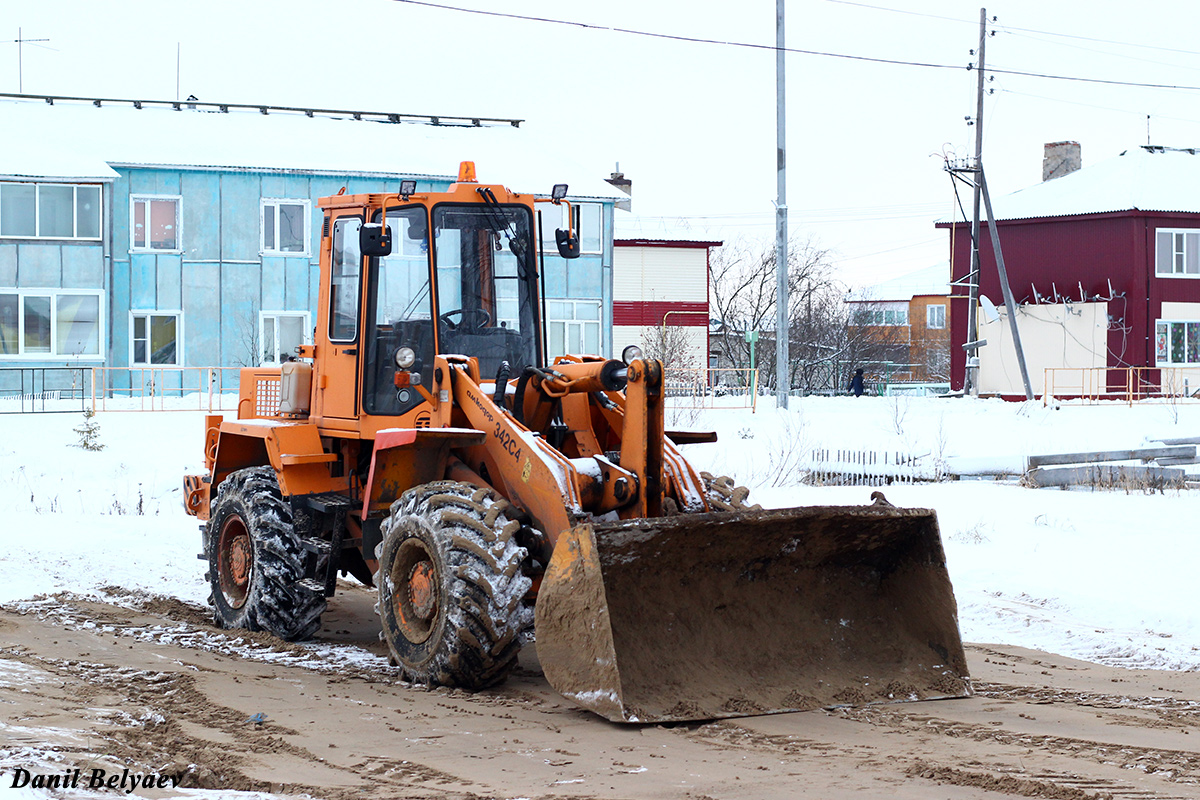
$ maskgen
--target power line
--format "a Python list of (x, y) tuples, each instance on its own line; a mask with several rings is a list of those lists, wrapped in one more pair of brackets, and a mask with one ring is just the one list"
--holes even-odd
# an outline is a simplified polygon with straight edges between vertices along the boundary
[[(998, 88), (996, 92), (1016, 96), (1042, 100), (1059, 104), (1071, 105), (1123, 114), (1135, 115), (1144, 118), (1148, 115), (1145, 111), (1126, 108), (1120, 108), (1069, 100), (1024, 92), (1017, 91), (1005, 88)], [(1175, 121), (1200, 124), (1200, 119), (1180, 117), (1161, 114), (1150, 114), (1154, 119)]]
[[(1048, 31), (1010, 26), (1002, 26), (1002, 32), (1010, 33), (1015, 32), (1044, 35), (1100, 43), (1178, 53), (1196, 56), (1200, 55), (1200, 51), (1166, 47), (1162, 46), (1084, 36), (1053, 31)], [(971, 20), (874, 5), (850, 0), (825, 0), (826, 2), (888, 12), (936, 19), (973, 25), (977, 25), (976, 20)]]
[(1017, 33), (1015, 29), (1008, 29), (1002, 26), (997, 26), (998, 31), (1008, 33), (1017, 37), (1054, 46), (1075, 49), (1104, 56), (1125, 59), (1137, 62), (1193, 71), (1200, 70), (1200, 67), (1188, 66), (1175, 63), (1107, 50), (1066, 42), (1058, 42), (1045, 38), (1046, 34)]
[[(883, 58), (785, 47), (781, 48), (771, 45), (693, 37), (565, 20), (476, 9), (418, 0), (391, 0), (397, 3), (492, 17), (544, 23), (593, 30), (627, 34), (659, 39), (770, 51), (781, 51), (791, 53), (893, 65), (954, 70), (975, 70), (974, 65), (969, 64), (964, 66)], [(993, 68), (989, 67), (984, 71), (991, 73), (1056, 80), (1145, 88), (1200, 91), (1200, 86), (1149, 83), (1060, 75), (1036, 72)], [(896, 11), (880, 7), (872, 7), (882, 10)], [(1049, 33), (1041, 31), (1027, 31), (1035, 33)], [(1049, 34), (1064, 36), (1068, 34)]]
[(826, 0), (826, 2), (869, 9), (908, 15), (968, 24), (976, 26), (978, 21), (913, 11), (905, 9), (900, 9), (873, 5), (860, 2), (854, 2), (851, 0)]
[[(1054, 80), (1143, 88), (1200, 91), (1200, 86), (1150, 83), (1058, 75), (1036, 72), (990, 67), (986, 67), (985, 72), (990, 73), (1039, 78)], [(973, 70), (974, 66), (968, 66), (967, 70)]]
[(627, 34), (659, 39), (753, 49), (774, 52), (780, 51), (792, 53), (896, 65), (955, 70), (970, 69), (961, 65), (930, 63), (810, 50), (755, 43), (693, 37), (565, 20), (476, 9), (417, 0), (391, 0), (398, 3), (493, 17), (545, 23), (592, 30)]

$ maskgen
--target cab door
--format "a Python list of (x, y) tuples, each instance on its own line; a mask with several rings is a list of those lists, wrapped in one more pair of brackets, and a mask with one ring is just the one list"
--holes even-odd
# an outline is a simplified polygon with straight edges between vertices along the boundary
[(315, 410), (327, 427), (357, 429), (360, 408), (360, 321), (363, 293), (363, 258), (360, 251), (359, 236), (363, 221), (360, 216), (342, 216), (333, 219), (328, 246), (322, 250), (322, 260), (328, 260), (322, 271), (323, 281), (320, 298), (326, 312), (324, 330), (317, 330), (318, 364)]

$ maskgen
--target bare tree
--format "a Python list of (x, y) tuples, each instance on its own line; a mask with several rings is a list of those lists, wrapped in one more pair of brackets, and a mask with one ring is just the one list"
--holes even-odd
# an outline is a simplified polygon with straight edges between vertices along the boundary
[(236, 353), (234, 361), (239, 367), (257, 367), (262, 363), (263, 357), (260, 347), (259, 325), (257, 309), (251, 304), (232, 314), (235, 326), (235, 340)]
[[(740, 368), (750, 368), (750, 346), (744, 337), (747, 332), (758, 331), (760, 335), (756, 355), (760, 376), (773, 386), (775, 357), (774, 341), (776, 292), (775, 252), (773, 243), (741, 238), (716, 250), (712, 262), (712, 297), (714, 315), (720, 322), (713, 335), (722, 364)], [(810, 238), (796, 238), (788, 243), (789, 318), (793, 319), (834, 284), (830, 274), (829, 251), (821, 248)]]
[(660, 360), (667, 369), (682, 370), (689, 370), (701, 368), (705, 365), (697, 358), (695, 340), (689, 333), (689, 326), (663, 324), (647, 330), (643, 337), (642, 344), (643, 351), (648, 358)]
[[(789, 384), (806, 392), (844, 392), (856, 367), (883, 377), (890, 364), (906, 364), (910, 358), (906, 326), (873, 326), (861, 304), (845, 303), (846, 287), (833, 278), (829, 251), (817, 247), (811, 239), (797, 239), (789, 244)], [(759, 330), (757, 366), (765, 385), (774, 386), (775, 360), (774, 340), (776, 283), (773, 245), (742, 238), (714, 253), (712, 297), (720, 327), (713, 334), (722, 362), (735, 367), (749, 367), (749, 346), (745, 339), (745, 332)]]

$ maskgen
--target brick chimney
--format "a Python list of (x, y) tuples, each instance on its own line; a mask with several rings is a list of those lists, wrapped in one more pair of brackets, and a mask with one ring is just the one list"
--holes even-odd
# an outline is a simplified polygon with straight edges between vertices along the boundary
[(1064, 176), (1081, 168), (1081, 148), (1079, 142), (1067, 141), (1046, 143), (1044, 149), (1042, 180), (1045, 181)]

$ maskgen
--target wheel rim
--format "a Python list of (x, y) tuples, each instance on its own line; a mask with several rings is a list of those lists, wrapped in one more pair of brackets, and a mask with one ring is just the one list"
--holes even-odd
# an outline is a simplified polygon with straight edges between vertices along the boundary
[(411, 643), (418, 644), (428, 640), (435, 626), (440, 608), (439, 597), (441, 581), (436, 560), (425, 544), (416, 539), (408, 539), (400, 545), (389, 573), (392, 590), (391, 603), (399, 630)]
[(218, 576), (220, 588), (226, 603), (233, 609), (240, 609), (246, 602), (249, 592), (250, 580), (253, 569), (253, 546), (246, 526), (241, 517), (235, 514), (228, 517), (222, 525), (218, 545)]

